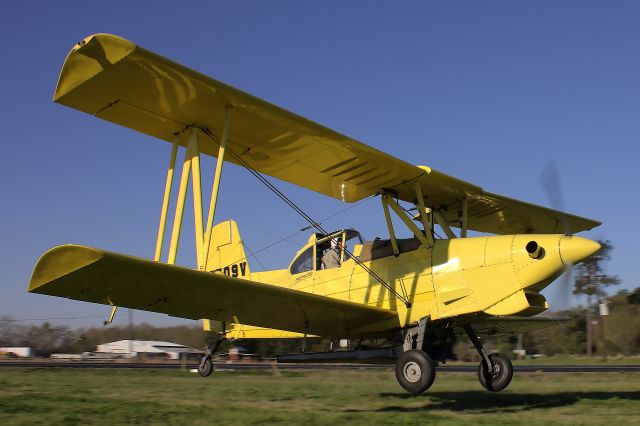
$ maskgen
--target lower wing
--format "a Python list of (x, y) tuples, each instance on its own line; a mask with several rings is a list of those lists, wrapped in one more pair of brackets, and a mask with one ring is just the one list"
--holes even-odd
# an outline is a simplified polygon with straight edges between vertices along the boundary
[(215, 320), (328, 337), (352, 337), (383, 334), (399, 327), (397, 312), (256, 282), (230, 277), (220, 274), (199, 271), (77, 245), (62, 245), (49, 250), (39, 260), (33, 272), (28, 290), (31, 292), (108, 305), (112, 305), (167, 314), (178, 317), (192, 319), (208, 318)]

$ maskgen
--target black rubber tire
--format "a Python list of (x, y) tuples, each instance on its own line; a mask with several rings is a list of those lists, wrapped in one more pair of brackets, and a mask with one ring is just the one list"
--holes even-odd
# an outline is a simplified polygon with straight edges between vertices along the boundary
[(403, 353), (396, 362), (395, 371), (396, 377), (398, 382), (404, 389), (413, 394), (419, 394), (430, 388), (435, 379), (435, 364), (428, 354), (420, 350), (413, 349)]
[(213, 364), (212, 360), (210, 356), (204, 356), (198, 366), (198, 373), (203, 377), (208, 377), (213, 371)]
[(482, 386), (489, 391), (496, 392), (503, 390), (510, 384), (513, 376), (513, 367), (509, 358), (502, 354), (491, 354), (489, 357), (494, 370), (493, 374), (489, 374), (484, 361), (481, 362), (478, 369), (478, 377)]

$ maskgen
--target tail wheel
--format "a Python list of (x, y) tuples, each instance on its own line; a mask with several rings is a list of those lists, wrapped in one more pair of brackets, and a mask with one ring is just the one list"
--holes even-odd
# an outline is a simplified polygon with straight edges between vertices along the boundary
[(413, 394), (418, 394), (427, 390), (433, 383), (435, 379), (435, 363), (426, 353), (420, 350), (413, 349), (403, 353), (399, 358), (395, 367), (395, 372), (398, 382), (404, 389)]
[(513, 375), (513, 367), (509, 358), (502, 354), (493, 354), (489, 355), (492, 366), (492, 373), (489, 372), (484, 361), (481, 362), (478, 369), (478, 377), (480, 382), (484, 388), (490, 391), (497, 392), (506, 388), (511, 382)]
[(201, 360), (201, 361), (198, 367), (198, 372), (202, 377), (206, 377), (210, 375), (213, 371), (213, 364), (212, 360), (210, 356), (204, 356)]

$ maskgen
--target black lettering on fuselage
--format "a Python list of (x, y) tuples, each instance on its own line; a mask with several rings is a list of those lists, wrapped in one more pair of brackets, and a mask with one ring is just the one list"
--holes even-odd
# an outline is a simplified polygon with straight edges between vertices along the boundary
[(226, 266), (223, 268), (217, 268), (211, 272), (217, 273), (215, 272), (221, 272), (227, 276), (237, 277), (242, 276), (242, 277), (246, 276), (247, 270), (247, 262), (242, 262), (238, 264), (234, 264), (230, 266)]

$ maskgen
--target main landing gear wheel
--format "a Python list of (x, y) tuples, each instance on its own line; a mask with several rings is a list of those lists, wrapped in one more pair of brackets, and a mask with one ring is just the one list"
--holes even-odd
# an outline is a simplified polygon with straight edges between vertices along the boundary
[(212, 358), (209, 356), (204, 356), (201, 360), (201, 361), (198, 367), (198, 373), (203, 377), (208, 377), (213, 371), (213, 365)]
[(489, 357), (493, 369), (492, 373), (489, 373), (485, 362), (481, 361), (478, 370), (478, 377), (480, 382), (484, 388), (490, 391), (497, 392), (506, 388), (512, 380), (513, 372), (513, 367), (511, 361), (504, 354), (491, 354)]
[(424, 392), (433, 384), (435, 377), (435, 364), (428, 354), (420, 350), (412, 349), (403, 353), (399, 358), (396, 364), (395, 369), (396, 377), (399, 383), (404, 389), (413, 394), (418, 394)]

